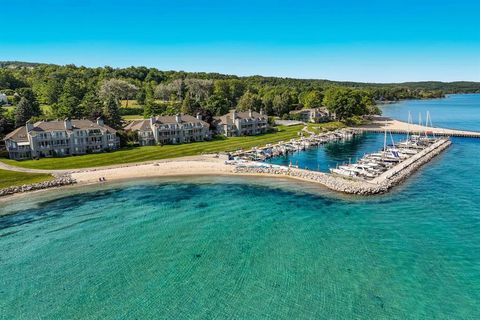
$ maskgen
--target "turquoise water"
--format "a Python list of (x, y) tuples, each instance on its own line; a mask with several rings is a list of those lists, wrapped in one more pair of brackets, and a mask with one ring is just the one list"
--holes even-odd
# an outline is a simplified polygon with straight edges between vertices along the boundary
[[(349, 197), (331, 192), (314, 185), (285, 180), (216, 177), (126, 182), (83, 190), (69, 189), (59, 192), (32, 195), (25, 199), (0, 204), (0, 319), (7, 319), (311, 319), (477, 319), (480, 312), (480, 187), (480, 140), (457, 138), (451, 147), (389, 194), (370, 198)], [(357, 142), (361, 145), (335, 157), (342, 158), (376, 146), (378, 136), (368, 134)]]
[[(370, 133), (357, 136), (350, 140), (336, 141), (317, 147), (313, 147), (304, 151), (294, 153), (279, 157), (272, 158), (268, 160), (269, 163), (281, 165), (289, 165), (290, 163), (306, 169), (325, 172), (329, 172), (329, 169), (348, 162), (355, 162), (367, 153), (377, 152), (383, 148), (384, 142), (384, 135)], [(392, 144), (405, 139), (406, 135), (391, 134), (387, 134), (387, 143)]]
[(455, 129), (459, 129), (476, 131), (480, 131), (480, 94), (458, 94), (454, 95), (449, 95), (444, 99), (418, 100), (403, 101), (398, 103), (385, 105), (381, 107), (383, 115), (408, 122), (408, 113), (410, 110), (414, 123), (418, 123), (419, 113), (422, 113), (422, 120), (425, 121), (426, 117), (426, 111), (430, 111), (432, 121), (434, 126)]

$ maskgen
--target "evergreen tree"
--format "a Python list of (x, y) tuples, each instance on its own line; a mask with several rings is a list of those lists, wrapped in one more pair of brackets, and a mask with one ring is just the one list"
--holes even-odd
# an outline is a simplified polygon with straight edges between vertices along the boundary
[(146, 99), (146, 91), (144, 87), (143, 87), (139, 89), (136, 95), (136, 99), (138, 104), (141, 105), (145, 105)]
[(122, 123), (122, 119), (120, 113), (120, 104), (118, 99), (117, 99), (113, 96), (109, 96), (106, 101), (104, 105), (104, 109), (103, 111), (105, 118), (106, 123), (110, 125), (111, 127), (116, 128), (121, 128)]
[(81, 103), (81, 108), (83, 111), (85, 116), (90, 119), (93, 120), (99, 117), (103, 117), (103, 112), (104, 110), (103, 105), (101, 101), (95, 92), (91, 91), (86, 94)]
[(15, 126), (18, 127), (25, 125), (25, 123), (33, 117), (39, 115), (34, 112), (32, 104), (27, 98), (23, 97), (22, 97), (17, 105), (16, 109), (15, 110)]

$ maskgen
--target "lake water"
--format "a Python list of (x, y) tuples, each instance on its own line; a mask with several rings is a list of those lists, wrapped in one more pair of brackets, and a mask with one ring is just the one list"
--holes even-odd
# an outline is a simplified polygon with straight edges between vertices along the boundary
[[(147, 318), (170, 319), (476, 319), (480, 313), (480, 186), (480, 140), (455, 137), (451, 147), (387, 195), (363, 198), (340, 195), (314, 185), (286, 180), (214, 177), (135, 181), (78, 191), (68, 189), (55, 193), (33, 195), (24, 200), (0, 205), (0, 225), (0, 319), (143, 319)], [(323, 168), (329, 168), (323, 161), (336, 162), (382, 146), (382, 135), (365, 135), (343, 146), (334, 146), (329, 150), (316, 149)]]
[[(384, 144), (384, 134), (379, 134), (369, 133), (355, 136), (353, 139), (336, 141), (317, 147), (313, 147), (304, 151), (297, 152), (282, 156), (269, 159), (268, 163), (288, 166), (290, 164), (297, 165), (301, 168), (318, 171), (329, 172), (329, 169), (348, 162), (355, 162), (367, 153), (377, 152), (383, 148)], [(405, 139), (406, 135), (392, 134), (387, 134), (387, 144), (392, 144)]]
[(448, 95), (443, 99), (417, 100), (408, 100), (393, 104), (383, 105), (381, 108), (383, 115), (391, 117), (399, 120), (408, 121), (408, 112), (410, 111), (414, 123), (417, 124), (419, 121), (419, 113), (421, 113), (422, 121), (425, 122), (426, 116), (426, 111), (430, 112), (432, 120), (434, 126), (455, 129), (459, 129), (476, 131), (480, 131), (480, 94), (457, 94), (455, 95)]

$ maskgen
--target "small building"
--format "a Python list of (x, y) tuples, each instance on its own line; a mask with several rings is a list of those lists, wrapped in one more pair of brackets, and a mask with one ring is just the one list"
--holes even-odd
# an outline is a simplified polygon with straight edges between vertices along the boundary
[(268, 116), (261, 111), (257, 112), (250, 110), (246, 112), (238, 112), (235, 110), (231, 110), (228, 114), (214, 118), (214, 124), (216, 133), (222, 135), (229, 137), (233, 136), (254, 135), (262, 134), (268, 132), (269, 127), (268, 122)]
[(7, 105), (8, 103), (8, 99), (6, 94), (2, 93), (0, 93), (0, 106), (3, 105)]
[(318, 123), (331, 121), (333, 117), (330, 113), (327, 108), (323, 107), (319, 108), (305, 109), (291, 111), (290, 114), (299, 118), (297, 119), (304, 122)]
[(158, 116), (143, 120), (135, 120), (124, 127), (124, 131), (130, 131), (137, 132), (139, 144), (143, 146), (151, 145), (177, 144), (208, 140), (212, 137), (209, 128), (209, 124), (202, 120), (199, 114), (195, 117), (188, 115), (182, 115), (178, 114), (174, 116)]
[(84, 119), (80, 120), (73, 120), (67, 119), (63, 121), (40, 121), (33, 124), (29, 121), (23, 126), (16, 129), (4, 138), (6, 147), (9, 154), (10, 159), (19, 160), (46, 157), (76, 155), (114, 150), (119, 147), (119, 139), (114, 129), (104, 124), (103, 120), (98, 118), (96, 122)]

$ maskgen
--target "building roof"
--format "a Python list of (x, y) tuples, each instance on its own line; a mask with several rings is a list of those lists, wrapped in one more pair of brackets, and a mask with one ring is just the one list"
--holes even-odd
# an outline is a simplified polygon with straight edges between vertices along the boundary
[(124, 130), (131, 131), (146, 131), (150, 130), (150, 120), (148, 119), (144, 120), (134, 120), (124, 127)]
[(16, 129), (5, 136), (4, 140), (13, 140), (19, 142), (24, 142), (28, 141), (27, 133), (26, 130), (25, 126), (23, 126)]
[[(72, 125), (72, 129), (67, 130), (65, 127), (65, 121), (40, 121), (33, 124), (33, 129), (30, 131), (39, 132), (62, 131), (72, 131), (76, 129), (98, 129), (105, 130), (111, 133), (116, 133), (116, 130), (106, 125), (100, 125), (95, 122), (84, 119), (79, 120), (70, 120)], [(27, 134), (26, 126), (23, 126), (16, 129), (7, 135), (4, 140), (10, 139), (19, 142), (28, 141)]]
[(240, 119), (258, 119), (260, 118), (266, 120), (268, 119), (267, 115), (263, 115), (257, 112), (253, 111), (251, 113), (251, 117), (250, 115), (250, 111), (243, 112), (230, 111), (229, 113), (219, 117), (215, 117), (214, 119), (218, 121), (222, 124), (233, 124), (233, 113), (235, 112), (235, 118)]
[[(65, 125), (65, 121), (60, 121), (42, 121), (36, 122), (33, 126), (33, 131), (39, 131), (37, 132), (45, 131), (43, 132), (52, 131), (69, 131), (71, 130), (66, 130)], [(117, 131), (112, 128), (106, 125), (100, 125), (90, 120), (84, 119), (78, 120), (70, 120), (72, 125), (72, 130), (77, 129), (88, 129), (92, 128), (97, 129), (105, 129), (113, 133)]]
[[(197, 118), (190, 115), (180, 115), (180, 120), (181, 121), (177, 122), (177, 116), (157, 116), (152, 119), (154, 124), (173, 124), (182, 123), (180, 124), (192, 123), (196, 124), (199, 123), (203, 126), (210, 126), (205, 121), (197, 119)], [(151, 119), (146, 119), (144, 120), (134, 120), (124, 127), (124, 130), (139, 131), (146, 131), (151, 130), (150, 123)]]

